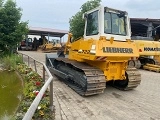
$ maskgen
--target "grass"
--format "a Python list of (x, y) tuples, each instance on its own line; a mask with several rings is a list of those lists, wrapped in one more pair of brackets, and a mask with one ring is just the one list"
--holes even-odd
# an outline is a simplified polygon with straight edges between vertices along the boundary
[(19, 63), (22, 63), (22, 57), (16, 54), (10, 54), (12, 55), (3, 56), (0, 61), (0, 62), (2, 65), (3, 69), (11, 70), (15, 70), (16, 69), (16, 65)]

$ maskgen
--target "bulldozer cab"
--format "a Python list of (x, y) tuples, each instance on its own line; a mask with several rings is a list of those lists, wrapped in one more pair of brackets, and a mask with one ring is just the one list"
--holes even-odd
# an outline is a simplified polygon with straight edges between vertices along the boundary
[(106, 7), (100, 6), (92, 10), (85, 13), (84, 12), (83, 18), (85, 19), (85, 23), (84, 38), (88, 39), (89, 38), (99, 39), (100, 36), (105, 36), (108, 40), (112, 37), (114, 37), (114, 40), (122, 41), (126, 41), (126, 39), (130, 39), (131, 34), (130, 25), (130, 20), (129, 20), (127, 12), (114, 9)]

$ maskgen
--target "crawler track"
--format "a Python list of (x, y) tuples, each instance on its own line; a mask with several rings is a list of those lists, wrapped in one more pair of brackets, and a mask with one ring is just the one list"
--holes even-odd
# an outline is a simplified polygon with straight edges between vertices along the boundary
[(130, 90), (135, 88), (140, 84), (141, 80), (141, 75), (137, 69), (135, 68), (127, 68), (126, 73), (126, 80), (121, 80), (123, 81), (118, 80), (120, 81), (115, 81), (114, 86), (115, 87), (122, 90)]
[(83, 96), (87, 96), (92, 95), (103, 93), (103, 92), (106, 87), (106, 82), (105, 77), (102, 71), (94, 67), (87, 65), (89, 64), (82, 63), (75, 61), (64, 58), (57, 58), (52, 60), (53, 68), (51, 66), (50, 70), (52, 73), (59, 77), (63, 79), (66, 84), (79, 94)]
[[(52, 60), (51, 61), (53, 66), (51, 67), (50, 68), (51, 73), (56, 75), (57, 77), (61, 79), (70, 87), (79, 94), (83, 96), (87, 96), (92, 95), (103, 93), (103, 92), (106, 87), (106, 81), (103, 71), (99, 70), (99, 69), (89, 65), (85, 63), (78, 62), (73, 60), (70, 60), (66, 58), (52, 58)], [(139, 72), (136, 68), (127, 68), (126, 73), (126, 80), (115, 80), (113, 86), (119, 89), (124, 90), (130, 90), (135, 88), (140, 84), (141, 80), (141, 76)]]

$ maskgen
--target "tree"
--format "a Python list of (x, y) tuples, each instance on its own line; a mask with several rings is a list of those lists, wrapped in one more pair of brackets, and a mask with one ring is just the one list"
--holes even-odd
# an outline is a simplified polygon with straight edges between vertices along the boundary
[(79, 38), (82, 37), (83, 37), (84, 32), (85, 22), (82, 18), (83, 14), (84, 13), (94, 8), (99, 6), (101, 1), (102, 0), (91, 0), (89, 1), (88, 1), (81, 6), (80, 11), (75, 14), (75, 15), (71, 17), (69, 21), (70, 25), (70, 31), (73, 35), (73, 38), (74, 40)]
[(24, 36), (28, 31), (27, 22), (20, 22), (21, 16), (22, 16), (21, 12), (21, 8), (17, 8), (17, 7), (16, 3), (11, 0), (7, 0), (5, 3), (4, 0), (0, 0), (0, 50), (2, 50), (6, 52), (11, 52), (11, 48), (12, 50), (13, 46), (15, 46), (22, 40)]

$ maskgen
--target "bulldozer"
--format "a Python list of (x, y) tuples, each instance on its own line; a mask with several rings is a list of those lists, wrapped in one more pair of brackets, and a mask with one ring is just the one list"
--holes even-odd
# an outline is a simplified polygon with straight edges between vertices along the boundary
[(153, 71), (160, 72), (160, 65), (159, 67), (160, 61), (160, 42), (158, 41), (153, 41), (155, 40), (151, 37), (134, 36), (134, 37), (130, 38), (133, 40), (136, 45), (139, 52), (139, 54), (140, 56), (136, 58), (131, 58), (128, 63), (130, 65), (128, 66), (136, 67), (138, 70), (139, 68)]
[(42, 50), (44, 52), (55, 52), (60, 48), (62, 47), (60, 41), (61, 40), (54, 40), (50, 42), (44, 37), (43, 39), (43, 43), (40, 47), (39, 45), (40, 50)]
[[(121, 90), (131, 90), (135, 88), (140, 84), (141, 80), (141, 75), (137, 69), (132, 67), (128, 67), (128, 60), (132, 57), (139, 57), (139, 53), (137, 49), (136, 45), (131, 39), (130, 21), (127, 12), (103, 6), (100, 6), (87, 12), (83, 14), (83, 18), (85, 21), (84, 34), (82, 38), (73, 41), (73, 38), (71, 33), (68, 34), (68, 40), (65, 46), (62, 46), (61, 52), (58, 53), (59, 57), (54, 57), (56, 56), (50, 54), (46, 55), (46, 64), (52, 74), (63, 80), (64, 82), (76, 92), (82, 96), (88, 96), (103, 93), (106, 87), (106, 83), (111, 83), (113, 87), (115, 87)], [(68, 49), (68, 55), (65, 54)]]

